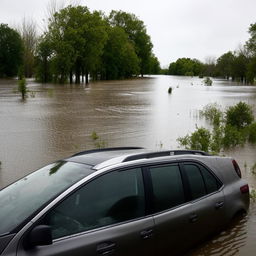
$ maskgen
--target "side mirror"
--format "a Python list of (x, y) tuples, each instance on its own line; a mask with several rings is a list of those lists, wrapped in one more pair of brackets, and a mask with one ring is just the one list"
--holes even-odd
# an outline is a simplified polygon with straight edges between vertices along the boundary
[(35, 227), (34, 227), (31, 232), (30, 232), (28, 237), (29, 243), (32, 246), (39, 246), (48, 245), (52, 244), (52, 234), (51, 227), (46, 225), (39, 225)]

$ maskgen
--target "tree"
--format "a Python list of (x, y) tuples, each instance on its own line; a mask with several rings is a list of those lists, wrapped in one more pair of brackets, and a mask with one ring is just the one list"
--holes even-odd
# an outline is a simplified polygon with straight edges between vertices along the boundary
[(126, 78), (130, 76), (139, 72), (139, 60), (136, 54), (132, 43), (129, 41), (128, 36), (125, 32), (121, 27), (109, 27), (108, 32), (108, 39), (104, 48), (104, 52), (102, 58), (102, 70), (101, 79), (113, 79)]
[(244, 102), (240, 102), (234, 106), (229, 107), (226, 112), (226, 124), (238, 128), (236, 129), (241, 129), (249, 125), (253, 122), (254, 118), (253, 114), (252, 109), (249, 105)]
[(52, 81), (52, 71), (53, 73), (52, 64), (52, 57), (51, 59), (53, 52), (52, 47), (50, 42), (46, 35), (44, 35), (39, 38), (39, 42), (36, 49), (36, 55), (35, 59), (36, 69), (36, 79), (41, 82), (46, 83)]
[(256, 72), (256, 23), (250, 25), (249, 30), (250, 36), (251, 36), (248, 41), (247, 41), (245, 46), (248, 51), (250, 57), (250, 61), (248, 65), (248, 71), (247, 76), (250, 83), (254, 83), (255, 82)]
[(209, 56), (207, 58), (206, 56), (205, 62), (203, 66), (203, 70), (202, 72), (204, 76), (207, 76), (212, 77), (216, 75), (216, 61), (215, 57)]
[(22, 65), (23, 47), (22, 41), (20, 36), (18, 32), (13, 29), (12, 29), (5, 24), (0, 24), (0, 64), (1, 62), (0, 69), (0, 77), (12, 77), (17, 75), (19, 67)]
[(196, 59), (184, 58), (179, 58), (176, 62), (170, 63), (169, 68), (169, 74), (172, 75), (187, 75), (194, 76), (194, 75), (198, 76), (202, 71), (203, 65), (200, 61)]
[(248, 73), (248, 63), (250, 63), (250, 59), (248, 55), (247, 50), (243, 47), (242, 46), (239, 50), (234, 53), (234, 57), (232, 65), (232, 77), (236, 80), (243, 83), (247, 84), (249, 80)]
[(80, 83), (80, 76), (86, 74), (86, 81), (88, 84), (88, 74), (96, 69), (99, 64), (105, 42), (107, 38), (106, 27), (106, 22), (104, 21), (100, 12), (96, 12), (90, 13), (87, 7), (80, 6), (72, 7), (74, 6), (69, 6), (55, 13), (49, 24), (46, 34), (52, 48), (53, 73), (56, 81), (64, 83), (69, 75), (70, 82), (72, 82), (74, 72), (76, 79), (76, 83)]
[(26, 20), (24, 17), (21, 27), (19, 28), (19, 32), (21, 36), (23, 43), (24, 50), (23, 54), (24, 72), (25, 77), (31, 77), (34, 75), (35, 57), (35, 53), (37, 41), (37, 34), (36, 23), (31, 20)]
[[(235, 58), (234, 54), (230, 51), (220, 56), (217, 60), (217, 67), (219, 74), (227, 79), (229, 79), (233, 74), (232, 70)], [(233, 79), (234, 81), (234, 76)]]
[(149, 68), (148, 73), (151, 74), (159, 74), (161, 70), (160, 64), (158, 58), (153, 54), (152, 54), (149, 61)]
[(128, 13), (120, 11), (112, 11), (109, 16), (109, 21), (112, 26), (117, 26), (123, 28), (124, 30), (127, 34), (130, 40), (134, 46), (135, 51), (139, 59), (140, 63), (140, 73), (142, 76), (147, 73), (149, 73), (150, 64), (150, 59), (152, 55), (152, 48), (153, 46), (151, 42), (150, 36), (147, 34), (146, 29), (144, 23), (140, 20), (133, 14)]
[(27, 86), (27, 84), (25, 79), (24, 77), (20, 80), (18, 80), (18, 90), (21, 94), (22, 96), (22, 100), (25, 100), (26, 95), (28, 91)]
[(249, 31), (248, 31), (251, 37), (249, 39), (246, 43), (246, 46), (249, 51), (251, 55), (252, 56), (256, 56), (256, 23), (252, 24), (251, 24), (249, 28)]

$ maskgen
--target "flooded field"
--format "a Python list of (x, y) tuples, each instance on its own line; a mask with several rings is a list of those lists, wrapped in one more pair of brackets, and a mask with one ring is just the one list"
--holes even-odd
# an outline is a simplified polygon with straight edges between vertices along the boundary
[[(100, 82), (92, 82), (89, 86), (81, 85), (57, 85), (49, 84), (43, 85), (28, 81), (29, 92), (27, 100), (23, 102), (20, 95), (15, 91), (16, 85), (15, 81), (5, 80), (0, 81), (0, 188), (36, 169), (48, 163), (68, 156), (76, 152), (95, 147), (90, 135), (95, 131), (100, 137), (101, 141), (109, 147), (120, 146), (140, 146), (157, 149), (178, 147), (177, 138), (193, 131), (196, 126), (209, 126), (207, 122), (199, 117), (199, 112), (206, 104), (218, 102), (224, 108), (242, 101), (252, 105), (256, 115), (256, 87), (246, 86), (240, 86), (235, 83), (214, 79), (213, 86), (209, 87), (204, 86), (201, 79), (186, 77), (157, 76), (141, 79)], [(255, 241), (256, 237), (256, 205), (252, 203), (250, 212), (247, 217), (234, 223), (231, 227), (193, 251), (190, 255), (255, 255), (256, 247)], [(256, 188), (256, 175), (252, 175), (251, 168), (256, 163), (256, 146), (247, 145), (224, 153), (237, 159), (243, 172), (243, 176), (247, 179), (251, 187)], [(168, 94), (169, 86), (173, 87), (172, 94)]]

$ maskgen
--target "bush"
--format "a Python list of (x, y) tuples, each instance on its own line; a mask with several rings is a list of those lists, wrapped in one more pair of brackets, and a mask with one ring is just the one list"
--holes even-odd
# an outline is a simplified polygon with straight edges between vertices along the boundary
[(251, 143), (256, 143), (256, 122), (253, 123), (249, 126), (248, 131), (249, 136), (248, 137), (248, 141)]
[(243, 131), (236, 129), (236, 127), (228, 125), (226, 125), (224, 130), (224, 134), (223, 141), (222, 143), (224, 148), (229, 148), (234, 147), (238, 145), (239, 145), (243, 146), (246, 141), (246, 135)]
[(188, 134), (187, 136), (178, 138), (179, 143), (187, 148), (189, 148), (193, 150), (201, 150), (207, 152), (209, 152), (210, 147), (211, 135), (210, 131), (204, 128), (196, 128), (198, 129), (189, 136)]
[(28, 91), (27, 88), (27, 86), (25, 78), (22, 78), (22, 79), (18, 81), (18, 90), (22, 95), (22, 99), (24, 100)]
[(185, 76), (189, 76), (193, 77), (194, 75), (193, 71), (188, 71), (190, 72), (186, 72), (185, 75)]
[(212, 86), (213, 81), (208, 77), (207, 77), (202, 81), (204, 81), (204, 85), (207, 86)]
[(205, 120), (209, 120), (213, 125), (218, 126), (220, 125), (221, 121), (223, 118), (223, 114), (221, 110), (220, 111), (220, 106), (216, 103), (210, 103), (205, 106), (201, 112), (200, 110), (200, 115), (204, 116), (207, 119)]
[(240, 102), (234, 106), (229, 107), (226, 112), (226, 124), (232, 126), (237, 127), (235, 128), (240, 129), (244, 128), (249, 125), (253, 122), (254, 118), (251, 106), (243, 102)]
[(177, 140), (179, 144), (187, 149), (201, 150), (214, 153), (219, 153), (221, 150), (231, 148), (237, 146), (242, 146), (248, 141), (252, 143), (256, 143), (256, 122), (252, 123), (254, 119), (251, 106), (250, 106), (242, 102), (240, 102), (234, 106), (229, 107), (226, 112), (226, 115), (221, 111), (219, 106), (216, 103), (212, 104), (208, 104), (201, 112), (200, 110), (200, 115), (204, 116), (213, 126), (212, 131), (204, 128), (198, 128), (191, 135), (187, 135), (183, 137), (178, 138)]

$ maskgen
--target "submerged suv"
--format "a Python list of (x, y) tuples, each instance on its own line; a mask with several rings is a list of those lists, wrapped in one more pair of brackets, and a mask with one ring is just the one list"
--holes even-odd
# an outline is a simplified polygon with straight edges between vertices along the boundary
[(249, 186), (242, 178), (239, 166), (233, 158), (211, 156), (201, 151), (172, 150), (155, 152), (139, 148), (111, 148), (81, 152), (68, 158), (49, 165), (8, 186), (0, 191), (0, 254), (11, 256), (49, 256), (53, 255), (64, 256), (75, 256), (118, 255), (123, 256), (140, 255), (180, 255), (190, 248), (210, 235), (223, 229), (236, 214), (247, 212), (249, 205)]

